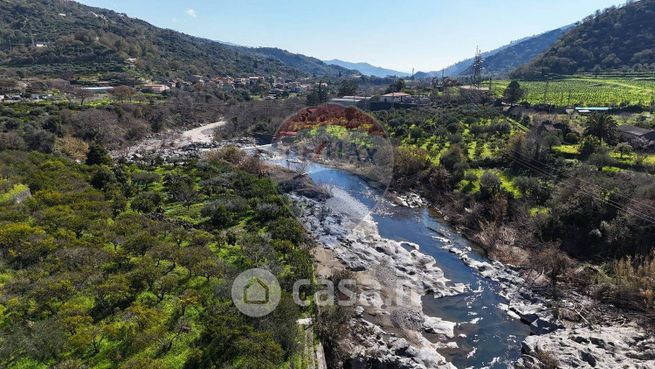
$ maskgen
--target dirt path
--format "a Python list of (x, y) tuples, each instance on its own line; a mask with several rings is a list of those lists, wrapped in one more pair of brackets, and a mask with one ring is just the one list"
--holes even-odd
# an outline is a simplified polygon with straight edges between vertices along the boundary
[(171, 131), (153, 136), (145, 139), (132, 146), (113, 153), (113, 156), (118, 157), (122, 156), (131, 158), (137, 155), (143, 155), (156, 153), (161, 154), (170, 153), (188, 146), (197, 144), (202, 145), (212, 145), (215, 129), (226, 124), (225, 120), (207, 124), (205, 124), (199, 127), (184, 131), (179, 132)]
[(210, 143), (213, 141), (214, 131), (217, 128), (225, 125), (226, 124), (225, 120), (209, 124), (193, 129), (183, 132), (181, 135), (182, 142), (187, 141), (191, 143)]

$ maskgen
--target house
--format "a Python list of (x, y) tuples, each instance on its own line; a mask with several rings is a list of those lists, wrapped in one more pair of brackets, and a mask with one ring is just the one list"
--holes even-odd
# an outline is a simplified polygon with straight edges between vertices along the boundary
[(651, 142), (655, 142), (655, 130), (642, 128), (640, 127), (629, 125), (622, 125), (615, 128), (620, 138), (634, 145), (643, 146), (650, 146)]
[(234, 84), (234, 80), (232, 77), (226, 76), (228, 77), (217, 77), (213, 79), (213, 83), (214, 82), (220, 85), (232, 85)]
[(370, 97), (358, 96), (345, 96), (338, 98), (334, 98), (330, 100), (330, 103), (339, 104), (345, 106), (359, 106), (360, 103), (364, 102), (364, 103), (371, 99)]
[(204, 82), (204, 77), (200, 75), (193, 75), (190, 77), (190, 81), (193, 83), (199, 83), (203, 84), (205, 81)]
[(380, 99), (381, 102), (390, 103), (401, 103), (408, 102), (411, 97), (411, 95), (401, 92), (395, 92), (393, 93), (389, 93), (381, 96)]
[(577, 107), (576, 106), (575, 111), (582, 115), (588, 115), (594, 113), (607, 113), (611, 111), (611, 108), (607, 107)]
[(162, 84), (158, 84), (150, 83), (149, 84), (145, 84), (143, 87), (144, 90), (149, 91), (155, 93), (162, 93), (170, 89), (170, 87), (166, 85)]
[(95, 86), (93, 87), (82, 87), (81, 89), (85, 91), (87, 91), (98, 94), (103, 94), (110, 93), (114, 88), (115, 87), (107, 86)]
[(248, 77), (248, 81), (250, 85), (255, 85), (259, 83), (264, 81), (264, 77), (254, 76), (252, 77)]

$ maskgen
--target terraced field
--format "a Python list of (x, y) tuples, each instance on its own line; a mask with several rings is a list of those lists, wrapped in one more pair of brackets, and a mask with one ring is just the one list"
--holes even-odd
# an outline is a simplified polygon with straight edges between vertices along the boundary
[[(597, 78), (582, 76), (548, 81), (520, 81), (521, 86), (527, 91), (524, 100), (532, 104), (550, 104), (558, 106), (618, 106), (622, 104), (650, 106), (655, 102), (655, 78), (639, 78), (601, 77)], [(500, 97), (510, 81), (494, 81), (492, 85), (492, 92)]]

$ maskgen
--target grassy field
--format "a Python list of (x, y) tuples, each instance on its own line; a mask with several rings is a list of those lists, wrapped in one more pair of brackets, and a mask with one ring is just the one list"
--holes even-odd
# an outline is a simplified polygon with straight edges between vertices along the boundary
[[(651, 106), (655, 101), (655, 79), (637, 78), (603, 77), (596, 78), (592, 77), (581, 76), (549, 81), (520, 81), (521, 86), (528, 92), (523, 100), (533, 104), (539, 104), (544, 103), (559, 106), (617, 106), (622, 104)], [(502, 80), (492, 82), (492, 92), (500, 97), (510, 81)]]

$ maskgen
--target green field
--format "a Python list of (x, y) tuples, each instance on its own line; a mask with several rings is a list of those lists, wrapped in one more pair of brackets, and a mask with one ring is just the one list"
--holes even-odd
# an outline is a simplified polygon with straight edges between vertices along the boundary
[[(581, 76), (562, 79), (557, 79), (549, 81), (518, 81), (526, 91), (524, 101), (534, 104), (550, 104), (558, 106), (618, 106), (623, 104), (649, 106), (655, 102), (655, 79), (651, 78), (590, 77)], [(509, 83), (507, 80), (493, 81), (492, 90), (496, 96), (501, 96), (503, 92)]]

